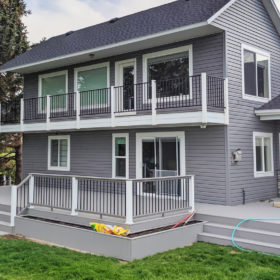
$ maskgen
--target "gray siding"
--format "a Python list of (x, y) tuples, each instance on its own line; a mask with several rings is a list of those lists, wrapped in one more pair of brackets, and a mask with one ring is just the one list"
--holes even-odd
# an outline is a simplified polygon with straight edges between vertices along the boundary
[[(206, 37), (176, 43), (151, 49), (144, 50), (140, 52), (128, 54), (97, 61), (90, 63), (74, 65), (64, 68), (56, 69), (43, 73), (47, 73), (62, 70), (68, 70), (68, 92), (74, 92), (74, 68), (101, 62), (108, 61), (110, 62), (110, 81), (111, 85), (115, 85), (115, 62), (136, 57), (137, 61), (137, 82), (142, 83), (142, 54), (148, 53), (186, 45), (193, 44), (194, 74), (199, 74), (202, 72), (206, 72), (212, 75), (216, 75), (223, 78), (223, 61), (224, 33), (220, 33)], [(24, 80), (24, 94), (25, 98), (33, 98), (38, 96), (38, 75), (42, 73), (26, 74)]]
[[(69, 172), (47, 171), (47, 162), (48, 152), (47, 150), (48, 134), (24, 134), (23, 145), (23, 177), (30, 173), (50, 173), (76, 175), (112, 177), (112, 134), (115, 131), (89, 131), (85, 132), (71, 132), (71, 169)], [(225, 148), (224, 144), (225, 142), (224, 137), (225, 127), (221, 126), (213, 126), (205, 129), (197, 128), (177, 128), (172, 130), (181, 131), (185, 131), (186, 143), (186, 174), (195, 174), (195, 189), (196, 201), (200, 202), (222, 204), (226, 204), (225, 175), (225, 159), (224, 152)], [(129, 166), (130, 177), (134, 179), (136, 172), (136, 132), (169, 131), (172, 129), (163, 129), (143, 130), (129, 130)]]
[[(242, 202), (242, 189), (244, 188), (246, 192), (247, 200), (267, 199), (276, 196), (276, 176), (264, 178), (254, 178), (253, 157), (253, 131), (268, 132), (274, 132), (274, 156), (275, 164), (278, 153), (278, 135), (276, 135), (277, 129), (273, 122), (262, 122), (254, 115), (254, 109), (262, 105), (262, 103), (242, 99), (242, 82), (241, 43), (248, 44), (266, 51), (271, 54), (271, 78), (272, 98), (280, 93), (280, 81), (279, 77), (280, 73), (280, 41), (279, 36), (264, 7), (261, 0), (238, 0), (215, 21), (215, 25), (226, 30), (227, 66), (227, 72), (229, 79), (229, 96), (230, 110), (229, 143), (230, 185), (230, 192), (231, 204), (238, 204)], [(237, 164), (232, 164), (230, 159), (231, 153), (237, 148), (241, 148), (243, 152), (243, 161)]]

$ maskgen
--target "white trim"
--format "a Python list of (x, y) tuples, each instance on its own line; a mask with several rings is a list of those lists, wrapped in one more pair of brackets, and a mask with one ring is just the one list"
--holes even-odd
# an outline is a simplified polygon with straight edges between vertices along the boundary
[(271, 115), (280, 114), (280, 109), (267, 109), (263, 110), (255, 110), (255, 114), (258, 116), (267, 116)]
[[(110, 118), (112, 117), (80, 119), (80, 130), (85, 130), (90, 129), (94, 130), (107, 129), (112, 130), (112, 128), (116, 129), (133, 128), (151, 128), (156, 126), (160, 127), (165, 126), (175, 127), (194, 126), (200, 126), (202, 118), (202, 112), (183, 112), (163, 114), (156, 114), (153, 125), (153, 115), (134, 115), (122, 117)], [(23, 133), (38, 132), (43, 132), (47, 130), (47, 122), (38, 122), (36, 123), (26, 123), (22, 126), (19, 124), (4, 125), (0, 126), (0, 133), (25, 132)], [(69, 131), (78, 130), (76, 120), (65, 120), (61, 121), (49, 122), (48, 130), (53, 132), (62, 131)], [(208, 112), (207, 117), (208, 125), (224, 125), (225, 121), (225, 116), (224, 112)]]
[(152, 132), (140, 133), (136, 133), (136, 178), (138, 179), (142, 179), (142, 167), (143, 163), (142, 154), (142, 141), (145, 139), (153, 139), (156, 137), (178, 137), (180, 141), (180, 176), (182, 176), (186, 175), (186, 161), (185, 140), (185, 132), (183, 131), (167, 131), (165, 132)]
[[(274, 176), (274, 159), (273, 154), (274, 156), (273, 149), (273, 133), (255, 132), (253, 132), (253, 151), (254, 169), (254, 177), (256, 178), (265, 177), (269, 177)], [(263, 143), (263, 138), (270, 138), (271, 142), (271, 171), (266, 171), (268, 172), (263, 171), (259, 172), (260, 171), (256, 171), (256, 148), (255, 150), (256, 144), (256, 137), (261, 137), (262, 139), (262, 145)], [(264, 161), (264, 155), (262, 155), (262, 160)], [(264, 167), (264, 162), (263, 164)]]
[[(129, 133), (113, 133), (112, 136), (112, 178), (124, 178), (129, 179)], [(126, 155), (122, 157), (118, 157), (119, 158), (125, 158), (126, 160), (126, 175), (127, 176), (123, 177), (116, 176), (115, 167), (116, 169), (116, 158), (117, 158), (115, 155), (115, 142), (116, 138), (125, 138), (126, 142)]]
[[(144, 83), (148, 82), (148, 74), (147, 69), (148, 63), (148, 59), (154, 58), (161, 57), (178, 53), (184, 52), (188, 52), (189, 64), (189, 77), (193, 76), (193, 46), (191, 43), (190, 45), (174, 48), (164, 50), (151, 53), (144, 54), (142, 57), (142, 82)], [(190, 85), (190, 95), (185, 97), (186, 98), (191, 99), (192, 97), (192, 90), (191, 92), (192, 87)], [(145, 99), (147, 103), (148, 102), (148, 98), (147, 93), (146, 91), (145, 94), (144, 101)], [(160, 102), (165, 101), (165, 98), (158, 98), (156, 99)], [(175, 101), (177, 100), (175, 99), (171, 99)]]
[(207, 20), (207, 23), (210, 24), (215, 20), (224, 12), (234, 3), (238, 0), (232, 0), (230, 1), (219, 10), (212, 16)]
[[(71, 150), (70, 143), (70, 135), (56, 135), (54, 136), (48, 136), (48, 170), (66, 171), (70, 171), (70, 148)], [(57, 167), (53, 166), (51, 166), (51, 141), (53, 140), (67, 140), (67, 165), (66, 167), (62, 167), (58, 166)], [(58, 157), (59, 159), (59, 155), (58, 153)], [(58, 148), (59, 150), (59, 147)]]
[(86, 66), (75, 68), (74, 69), (74, 91), (77, 92), (78, 90), (77, 84), (78, 76), (78, 72), (83, 71), (91, 70), (95, 69), (102, 68), (106, 67), (107, 69), (107, 88), (111, 87), (110, 86), (110, 63), (108, 62), (103, 62), (105, 63), (93, 64)]
[[(116, 87), (120, 86), (124, 86), (123, 79), (123, 72), (122, 72), (124, 67), (133, 66), (134, 68), (134, 85), (138, 83), (137, 82), (137, 63), (136, 58), (132, 58), (134, 59), (129, 59), (115, 62), (115, 85)], [(122, 111), (124, 111), (123, 106), (124, 102), (123, 101), (123, 94), (117, 98), (116, 100), (115, 98), (115, 103), (120, 102), (120, 104), (117, 104), (117, 108), (122, 108)], [(134, 86), (134, 104), (134, 108), (136, 108), (136, 87)], [(121, 113), (116, 114), (119, 115), (124, 115), (127, 113), (132, 113), (130, 112), (123, 112)], [(136, 112), (132, 112), (135, 113), (136, 115)]]
[(112, 48), (121, 47), (128, 44), (136, 43), (142, 41), (159, 37), (166, 35), (169, 35), (173, 33), (185, 31), (209, 25), (206, 20), (203, 22), (197, 23), (177, 28), (172, 29), (165, 31), (136, 38), (124, 41), (103, 46), (78, 52), (72, 54), (64, 55), (53, 58), (40, 61), (33, 63), (24, 64), (18, 67), (16, 66), (1, 70), (1, 72), (6, 72), (10, 71), (19, 70), (23, 68), (34, 66), (46, 63), (53, 62), (81, 55), (84, 55), (94, 53)]
[(143, 83), (148, 82), (147, 64), (148, 60), (148, 59), (160, 57), (174, 54), (184, 52), (188, 52), (189, 54), (189, 76), (192, 76), (193, 74), (193, 47), (191, 43), (190, 45), (174, 48), (164, 50), (156, 52), (144, 54), (142, 58), (142, 63)]
[(42, 79), (47, 78), (55, 77), (58, 76), (65, 75), (65, 80), (66, 78), (65, 85), (65, 94), (68, 93), (68, 70), (62, 70), (64, 71), (50, 72), (52, 73), (43, 74), (39, 75), (38, 78), (38, 96), (41, 97), (42, 97)]
[[(42, 97), (42, 79), (47, 78), (49, 78), (58, 76), (65, 75), (65, 93), (63, 94), (68, 94), (68, 70), (63, 70), (61, 71), (53, 72), (45, 74), (38, 75), (38, 97)], [(60, 111), (66, 111), (68, 107), (68, 99), (66, 96), (66, 99), (65, 108), (56, 108)], [(38, 108), (40, 113), (44, 113), (46, 109), (41, 108), (41, 99), (39, 99)], [(53, 96), (52, 94), (51, 96)]]
[(138, 83), (137, 82), (137, 63), (136, 58), (131, 58), (133, 59), (129, 59), (115, 62), (115, 86), (122, 86), (123, 84), (122, 74), (121, 71), (124, 68), (122, 67), (133, 66), (134, 68), (134, 84)]
[[(242, 95), (243, 99), (260, 102), (266, 103), (271, 100), (271, 57), (270, 53), (267, 52), (253, 46), (241, 43), (241, 57), (242, 77)], [(245, 93), (245, 82), (244, 63), (244, 50), (246, 50), (256, 53), (254, 54), (259, 54), (264, 56), (268, 58), (268, 84), (269, 82), (268, 89), (268, 98), (264, 97), (252, 96)], [(256, 89), (257, 91), (257, 86)]]

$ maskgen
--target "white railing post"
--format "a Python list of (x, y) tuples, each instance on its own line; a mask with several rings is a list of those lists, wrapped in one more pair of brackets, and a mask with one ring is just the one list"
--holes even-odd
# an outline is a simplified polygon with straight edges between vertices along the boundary
[(125, 223), (128, 224), (133, 224), (133, 182), (131, 180), (127, 180), (126, 183), (126, 219)]
[(115, 125), (115, 90), (114, 86), (111, 86), (111, 124), (113, 128)]
[(78, 207), (78, 179), (77, 181), (76, 177), (72, 177), (72, 202), (71, 215), (77, 215), (77, 212), (76, 211)]
[(12, 187), (11, 185), (11, 203), (10, 224), (13, 227), (15, 224), (15, 219), (17, 212), (17, 186), (13, 185)]
[(156, 124), (156, 108), (157, 104), (156, 87), (156, 80), (152, 80), (151, 82), (152, 96), (152, 124)]
[(34, 177), (35, 176), (31, 175), (29, 181), (29, 202), (28, 200), (29, 204), (29, 208), (34, 208), (33, 204), (34, 200)]
[(191, 177), (190, 175), (189, 184), (189, 202), (191, 209), (192, 212), (194, 212), (195, 208), (195, 196), (194, 181), (194, 175), (192, 175)]
[(207, 123), (207, 74), (205, 73), (201, 73), (201, 90), (202, 110), (202, 114), (201, 127), (204, 128), (206, 127)]
[(51, 106), (50, 101), (50, 97), (48, 94), (46, 97), (46, 118), (47, 126), (47, 130), (49, 130), (50, 118), (50, 112)]
[(23, 127), (24, 121), (24, 100), (22, 97), (20, 100), (20, 121), (21, 127)]
[(224, 108), (225, 120), (225, 124), (228, 125), (229, 123), (229, 103), (228, 86), (228, 78), (225, 78), (224, 81)]
[(76, 125), (77, 129), (80, 129), (80, 111), (81, 107), (80, 100), (80, 93), (81, 92), (77, 91), (76, 96)]

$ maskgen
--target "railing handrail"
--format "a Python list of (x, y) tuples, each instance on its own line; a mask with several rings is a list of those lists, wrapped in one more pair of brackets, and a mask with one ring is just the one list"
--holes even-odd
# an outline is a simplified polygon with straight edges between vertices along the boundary
[(31, 178), (32, 174), (30, 174), (26, 177), (25, 178), (24, 180), (20, 182), (20, 184), (14, 186), (17, 188), (19, 188), (23, 185)]
[(194, 176), (195, 175), (191, 175), (171, 176), (162, 177), (142, 178), (119, 178), (99, 177), (90, 176), (72, 175), (52, 174), (34, 173), (30, 173), (29, 176), (39, 176), (50, 177), (69, 178), (83, 179), (102, 180), (113, 181), (124, 182), (128, 181), (139, 182), (147, 181), (166, 180), (179, 179), (190, 178)]
[(106, 88), (94, 89), (87, 90), (81, 91), (78, 92), (81, 94), (90, 92), (99, 91), (106, 90), (110, 91), (110, 87), (104, 87)]

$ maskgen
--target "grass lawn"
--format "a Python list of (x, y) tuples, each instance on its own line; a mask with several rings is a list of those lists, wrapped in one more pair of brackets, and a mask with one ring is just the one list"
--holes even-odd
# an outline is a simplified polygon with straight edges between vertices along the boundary
[(41, 280), (56, 279), (60, 280), (81, 279), (87, 280), (108, 279), (170, 279), (174, 280), (183, 279), (199, 280), (204, 279), (218, 280), (223, 279), (262, 280), (276, 280), (280, 279), (280, 258), (254, 253), (239, 252), (231, 247), (225, 247), (203, 243), (197, 243), (192, 246), (163, 253), (142, 260), (138, 260), (130, 263), (125, 263), (114, 259), (84, 254), (61, 248), (43, 245), (20, 239), (12, 239), (0, 238), (0, 280), (14, 280), (18, 279), (35, 280)]

